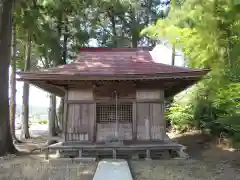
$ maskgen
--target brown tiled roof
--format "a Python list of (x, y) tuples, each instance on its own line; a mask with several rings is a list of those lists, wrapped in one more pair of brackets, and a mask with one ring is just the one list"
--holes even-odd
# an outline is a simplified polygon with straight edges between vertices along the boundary
[(210, 70), (192, 69), (167, 65), (156, 62), (151, 56), (149, 49), (137, 48), (85, 48), (80, 50), (80, 53), (76, 60), (72, 63), (57, 67), (34, 72), (22, 72), (16, 73), (21, 77), (17, 80), (23, 80), (47, 91), (63, 97), (67, 88), (76, 84), (81, 84), (81, 88), (86, 84), (94, 84), (100, 80), (108, 80), (112, 81), (119, 80), (132, 80), (139, 84), (140, 82), (145, 83), (149, 82), (151, 85), (154, 81), (157, 88), (165, 89), (164, 90), (166, 97), (173, 95), (198, 81), (198, 80)]
[[(116, 76), (114, 77), (123, 76), (130, 77), (141, 75), (151, 76), (167, 74), (196, 74), (205, 74), (205, 70), (184, 68), (164, 64), (154, 61), (148, 49), (136, 48), (82, 48), (78, 57), (73, 63), (64, 65), (58, 67), (52, 68), (37, 72), (34, 72), (35, 75), (49, 75), (78, 76), (82, 76), (86, 77), (88, 76), (109, 77)], [(32, 73), (23, 73), (22, 75), (27, 74), (34, 74)], [(21, 77), (21, 72), (19, 74)]]

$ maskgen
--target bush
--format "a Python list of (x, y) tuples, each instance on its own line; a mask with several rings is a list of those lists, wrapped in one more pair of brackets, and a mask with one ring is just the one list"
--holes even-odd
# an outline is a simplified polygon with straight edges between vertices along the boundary
[(175, 129), (183, 132), (188, 130), (190, 128), (194, 126), (193, 123), (193, 117), (190, 111), (191, 111), (191, 106), (183, 106), (180, 104), (175, 103), (175, 104), (172, 105), (172, 107), (170, 107), (168, 112), (167, 115), (167, 119), (170, 119), (171, 123), (171, 126), (175, 128)]
[(37, 123), (40, 124), (47, 124), (48, 122), (48, 120), (37, 120)]
[(232, 138), (233, 142), (235, 143), (240, 142), (240, 132), (236, 133), (235, 133)]

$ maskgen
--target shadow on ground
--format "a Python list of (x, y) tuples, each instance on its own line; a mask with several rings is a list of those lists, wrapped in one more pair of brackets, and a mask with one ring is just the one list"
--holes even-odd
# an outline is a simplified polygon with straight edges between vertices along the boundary
[(133, 161), (129, 162), (135, 180), (141, 180), (183, 180), (204, 180), (208, 179), (215, 180), (240, 180), (240, 152), (232, 152), (228, 149), (224, 149), (218, 146), (216, 140), (209, 136), (196, 133), (188, 133), (177, 136), (170, 136), (173, 141), (176, 141), (181, 144), (187, 146), (187, 151), (190, 155), (190, 159), (186, 160), (180, 160), (182, 159), (174, 160), (175, 159), (168, 160), (146, 161)]
[(207, 161), (211, 162), (220, 161), (231, 163), (233, 166), (238, 167), (240, 168), (240, 152), (231, 148), (227, 147), (223, 147), (225, 146), (221, 144), (220, 145), (218, 140), (208, 135), (204, 135), (199, 133), (190, 133), (175, 137), (171, 139), (187, 147), (186, 151), (192, 159)]

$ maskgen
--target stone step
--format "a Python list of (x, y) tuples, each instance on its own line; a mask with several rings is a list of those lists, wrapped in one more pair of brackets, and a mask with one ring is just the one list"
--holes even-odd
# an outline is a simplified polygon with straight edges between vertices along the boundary
[(133, 180), (133, 178), (128, 164), (126, 160), (118, 159), (102, 159), (98, 164), (96, 171), (94, 175), (93, 180)]

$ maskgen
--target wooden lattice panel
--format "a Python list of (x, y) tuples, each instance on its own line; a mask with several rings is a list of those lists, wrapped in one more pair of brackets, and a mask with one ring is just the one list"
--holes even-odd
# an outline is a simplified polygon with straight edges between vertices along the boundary
[(132, 103), (116, 104), (115, 104), (100, 103), (96, 104), (96, 113), (97, 123), (107, 123), (116, 122), (116, 117), (118, 121), (120, 123), (128, 123), (132, 122)]

